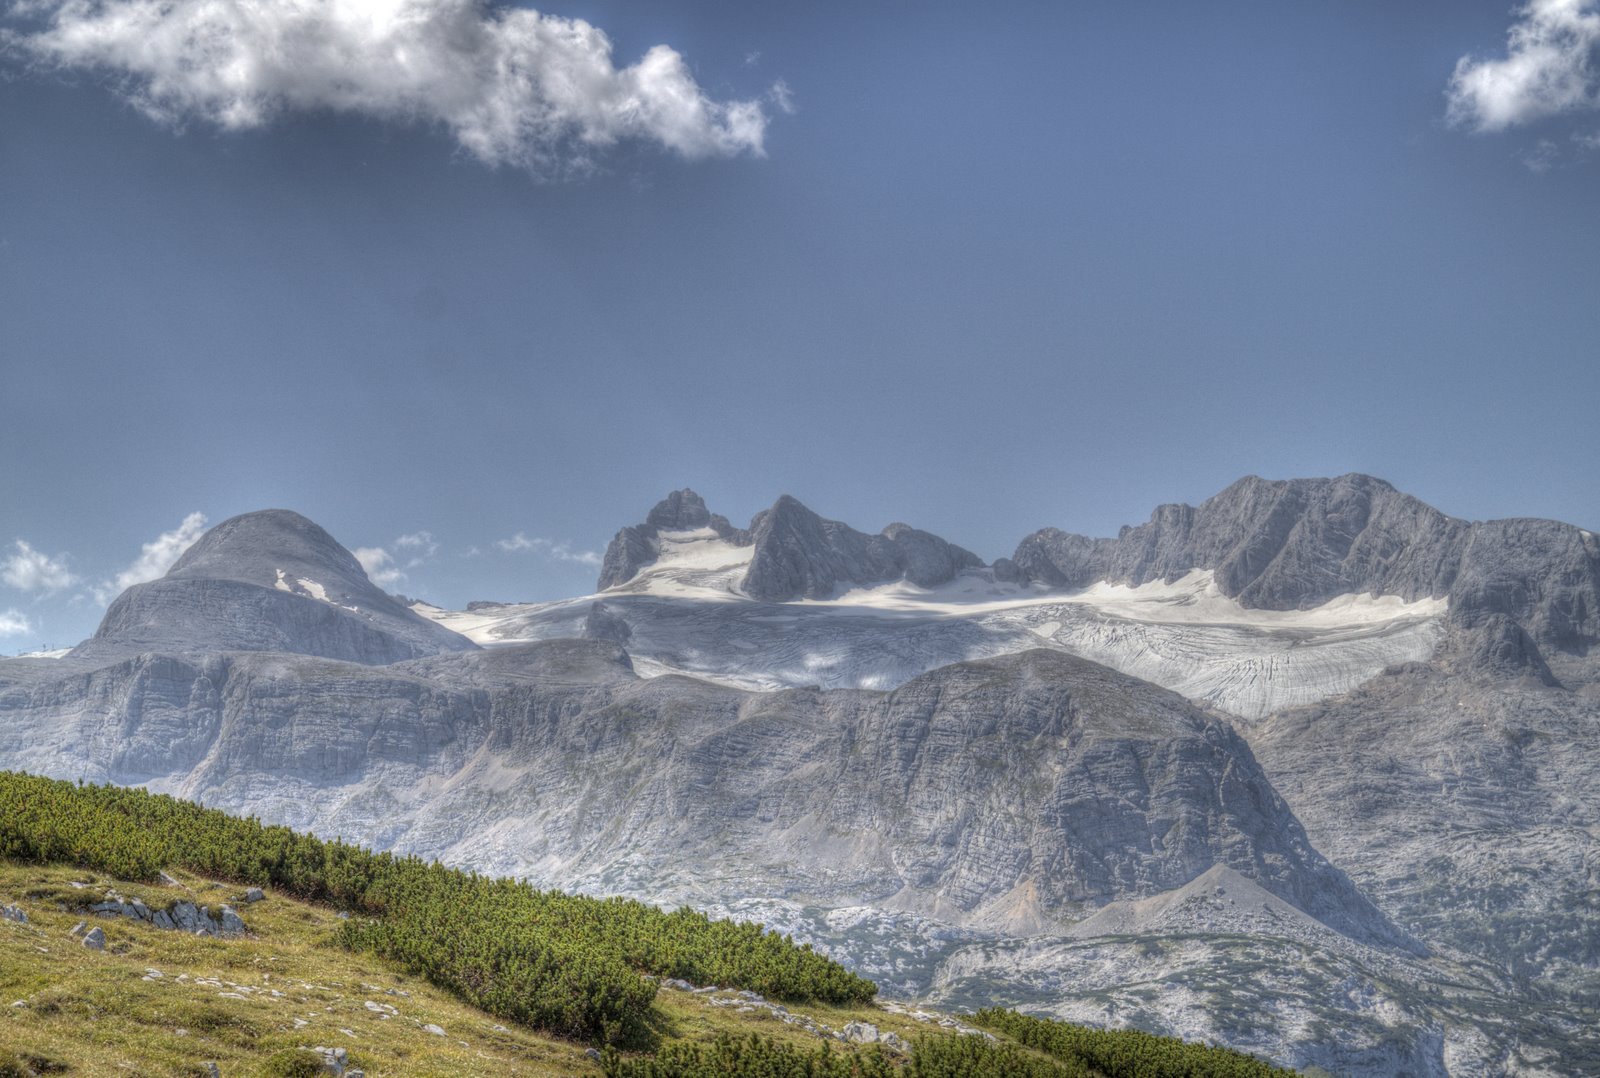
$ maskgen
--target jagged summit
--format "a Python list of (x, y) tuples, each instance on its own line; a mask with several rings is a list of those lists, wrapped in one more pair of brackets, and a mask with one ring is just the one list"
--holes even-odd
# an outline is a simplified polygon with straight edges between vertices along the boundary
[(781, 495), (771, 507), (756, 514), (747, 529), (735, 529), (724, 516), (712, 514), (698, 494), (688, 488), (670, 493), (649, 512), (644, 523), (621, 529), (608, 547), (598, 582), (600, 591), (623, 584), (663, 558), (663, 533), (681, 534), (710, 529), (706, 537), (736, 548), (751, 548), (739, 591), (752, 598), (772, 602), (830, 597), (843, 588), (907, 580), (925, 587), (947, 582), (961, 569), (981, 567), (984, 563), (975, 555), (936, 536), (896, 522), (874, 536), (816, 514), (791, 495)]
[(1506, 635), (1495, 615), (1510, 617), (1540, 646), (1581, 655), (1600, 641), (1600, 540), (1575, 526), (1544, 520), (1510, 520), (1475, 523), (1453, 518), (1369, 475), (1353, 474), (1332, 478), (1268, 480), (1250, 475), (1198, 505), (1171, 504), (1158, 507), (1146, 524), (1124, 528), (1116, 538), (1094, 539), (1047, 528), (1028, 536), (999, 570), (1014, 579), (1073, 589), (1099, 581), (1137, 585), (1156, 580), (1173, 581), (1194, 569), (1211, 570), (1221, 591), (1248, 607), (1271, 610), (1306, 609), (1349, 594), (1396, 595), (1406, 600), (1448, 598), (1452, 622), (1471, 631), (1485, 628)]
[(376, 665), (475, 647), (469, 640), (420, 616), (373, 584), (353, 555), (317, 524), (294, 511), (274, 509), (243, 514), (221, 522), (198, 540), (161, 579), (129, 588), (112, 603), (88, 647), (190, 652), (226, 650), (288, 652)]
[(743, 590), (753, 598), (777, 602), (798, 598), (825, 599), (848, 587), (885, 583), (902, 579), (927, 588), (950, 581), (961, 569), (982, 567), (983, 562), (975, 555), (940, 538), (904, 524), (892, 524), (877, 535), (864, 534), (840, 522), (825, 519), (787, 494), (753, 519), (749, 529), (754, 549)]
[(715, 517), (710, 513), (702, 497), (691, 489), (685, 488), (670, 493), (650, 511), (646, 518), (646, 525), (659, 531), (683, 531), (715, 526), (714, 521), (720, 521), (726, 526), (726, 518)]

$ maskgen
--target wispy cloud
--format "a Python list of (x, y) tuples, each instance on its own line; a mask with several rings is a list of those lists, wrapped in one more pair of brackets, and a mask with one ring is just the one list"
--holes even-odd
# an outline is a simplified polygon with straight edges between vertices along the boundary
[(143, 544), (138, 558), (113, 578), (93, 588), (95, 599), (102, 604), (108, 603), (123, 591), (137, 584), (157, 579), (165, 574), (185, 551), (199, 539), (206, 529), (207, 519), (203, 513), (196, 511), (187, 515), (176, 529), (161, 534), (153, 541)]
[(1540, 139), (1533, 148), (1522, 155), (1522, 161), (1528, 169), (1536, 174), (1542, 174), (1549, 171), (1559, 161), (1561, 154), (1560, 148), (1557, 143), (1549, 139)]
[(31, 635), (34, 628), (28, 618), (15, 609), (7, 609), (0, 612), (0, 636), (10, 636)]
[(419, 566), (434, 556), (439, 551), (439, 545), (430, 532), (423, 530), (398, 537), (395, 541), (395, 547), (410, 554), (407, 564), (407, 569)]
[(432, 559), (441, 548), (429, 530), (419, 530), (398, 537), (388, 546), (359, 547), (352, 551), (371, 581), (382, 588), (390, 588), (408, 579), (407, 570), (418, 568)]
[(779, 79), (770, 88), (766, 98), (781, 112), (785, 114), (794, 114), (797, 110), (793, 93), (785, 80)]
[(24, 540), (18, 539), (13, 544), (12, 551), (0, 564), (0, 580), (10, 587), (25, 592), (53, 593), (71, 587), (78, 578), (68, 570), (64, 556), (51, 557), (37, 550)]
[(10, 47), (47, 66), (103, 73), (114, 88), (153, 119), (176, 126), (195, 119), (229, 130), (255, 129), (291, 113), (342, 112), (389, 122), (423, 124), (447, 130), (467, 153), (488, 165), (511, 165), (551, 175), (585, 171), (599, 152), (626, 139), (654, 143), (688, 159), (762, 153), (767, 117), (760, 100), (713, 101), (697, 83), (682, 55), (667, 45), (655, 45), (631, 66), (616, 67), (608, 35), (585, 21), (477, 0), (324, 0), (307, 3), (236, 0), (26, 0), (11, 7), (14, 29), (5, 34)]
[(406, 579), (406, 573), (396, 565), (394, 558), (384, 547), (361, 547), (351, 551), (371, 581), (381, 588), (388, 588)]
[(495, 544), (499, 549), (509, 552), (529, 552), (538, 553), (553, 560), (580, 564), (597, 568), (602, 562), (601, 554), (593, 551), (574, 550), (569, 542), (536, 537), (530, 538), (520, 531), (509, 539), (497, 540)]
[(1533, 0), (1517, 10), (1517, 20), (1509, 30), (1507, 52), (1504, 58), (1461, 57), (1447, 86), (1448, 118), (1453, 125), (1485, 132), (1498, 131), (1563, 112), (1600, 107), (1600, 71), (1596, 55), (1600, 48), (1600, 0)]

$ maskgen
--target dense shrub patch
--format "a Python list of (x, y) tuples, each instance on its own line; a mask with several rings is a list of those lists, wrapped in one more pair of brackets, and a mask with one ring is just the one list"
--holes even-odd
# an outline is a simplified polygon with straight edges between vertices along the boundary
[(931, 1035), (918, 1038), (908, 1061), (898, 1061), (873, 1048), (857, 1053), (824, 1045), (809, 1051), (763, 1037), (720, 1038), (712, 1042), (670, 1044), (652, 1056), (628, 1059), (609, 1049), (602, 1059), (607, 1078), (1280, 1078), (1292, 1078), (1293, 1073), (1238, 1053), (1132, 1031), (1098, 1031), (998, 1010), (980, 1012), (980, 1024), (1014, 1035), (1021, 1044), (978, 1036)]
[(1049, 1055), (1053, 1058), (1116, 1078), (1292, 1078), (1294, 1073), (1231, 1049), (1189, 1043), (1136, 1030), (1098, 1030), (996, 1008), (979, 1011), (971, 1020), (977, 1025), (1006, 1034), (1019, 1042)]
[(1087, 1070), (1035, 1056), (1010, 1044), (992, 1042), (981, 1036), (932, 1036), (918, 1039), (910, 1062), (898, 1063), (874, 1047), (860, 1052), (836, 1050), (827, 1043), (809, 1051), (755, 1035), (745, 1038), (722, 1037), (713, 1042), (678, 1042), (664, 1048), (651, 1057), (626, 1059), (610, 1051), (602, 1060), (608, 1078), (1089, 1078)]
[(756, 924), (716, 921), (686, 908), (671, 913), (631, 900), (583, 898), (452, 869), (416, 858), (378, 854), (136, 789), (74, 784), (15, 773), (0, 773), (0, 857), (29, 861), (72, 863), (128, 880), (154, 880), (163, 868), (175, 867), (235, 883), (273, 886), (306, 900), (328, 903), (358, 914), (341, 928), (344, 944), (390, 959), (496, 1015), (559, 1035), (594, 1042), (633, 1044), (645, 1041), (656, 986), (641, 973), (748, 989), (779, 1000), (860, 1003), (874, 998), (875, 985), (816, 953)]

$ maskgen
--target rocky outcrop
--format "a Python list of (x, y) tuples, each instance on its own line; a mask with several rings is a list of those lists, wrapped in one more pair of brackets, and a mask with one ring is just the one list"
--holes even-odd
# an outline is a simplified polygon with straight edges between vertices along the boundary
[(185, 900), (176, 901), (163, 909), (153, 909), (139, 899), (127, 900), (115, 892), (108, 892), (104, 899), (87, 907), (84, 912), (106, 917), (120, 916), (146, 923), (163, 930), (188, 932), (195, 935), (229, 937), (244, 935), (247, 930), (243, 921), (230, 905), (223, 904), (214, 915), (209, 906), (201, 905)]
[(112, 603), (93, 639), (78, 649), (94, 658), (145, 652), (191, 653), (227, 650), (300, 653), (366, 664), (385, 664), (439, 652), (473, 649), (473, 643), (415, 613), (371, 583), (355, 558), (320, 527), (290, 510), (269, 510), (230, 518), (209, 531), (161, 579), (129, 588)]
[(631, 638), (633, 630), (626, 619), (608, 608), (603, 602), (593, 603), (585, 620), (583, 634), (586, 639), (608, 641), (625, 646)]
[(1023, 539), (1011, 560), (1016, 578), (1075, 589), (1100, 580), (1137, 585), (1154, 580), (1174, 580), (1193, 569), (1213, 570), (1219, 589), (1248, 607), (1279, 610), (1312, 608), (1340, 595), (1360, 593), (1449, 599), (1451, 621), (1467, 631), (1489, 625), (1494, 614), (1512, 618), (1540, 646), (1582, 655), (1600, 640), (1600, 540), (1579, 528), (1551, 521), (1518, 520), (1471, 523), (1449, 517), (1377, 479), (1359, 474), (1335, 478), (1271, 481), (1249, 476), (1199, 505), (1161, 505), (1146, 524), (1124, 529), (1115, 539), (1093, 539), (1048, 528)]

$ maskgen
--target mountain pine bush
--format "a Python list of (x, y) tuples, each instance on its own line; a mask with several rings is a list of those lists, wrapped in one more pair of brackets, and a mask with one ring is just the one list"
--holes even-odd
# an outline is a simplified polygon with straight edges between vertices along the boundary
[(634, 900), (586, 898), (449, 868), (420, 859), (371, 852), (137, 789), (74, 784), (16, 773), (0, 773), (0, 857), (24, 861), (70, 863), (129, 880), (154, 880), (163, 868), (175, 867), (229, 882), (275, 887), (306, 900), (328, 903), (358, 914), (340, 928), (345, 945), (385, 957), (497, 1016), (568, 1038), (607, 1044), (645, 1044), (656, 985), (642, 974), (741, 988), (790, 1002), (862, 1003), (874, 998), (877, 987), (814, 951), (757, 924), (716, 921), (686, 908), (671, 913)]

